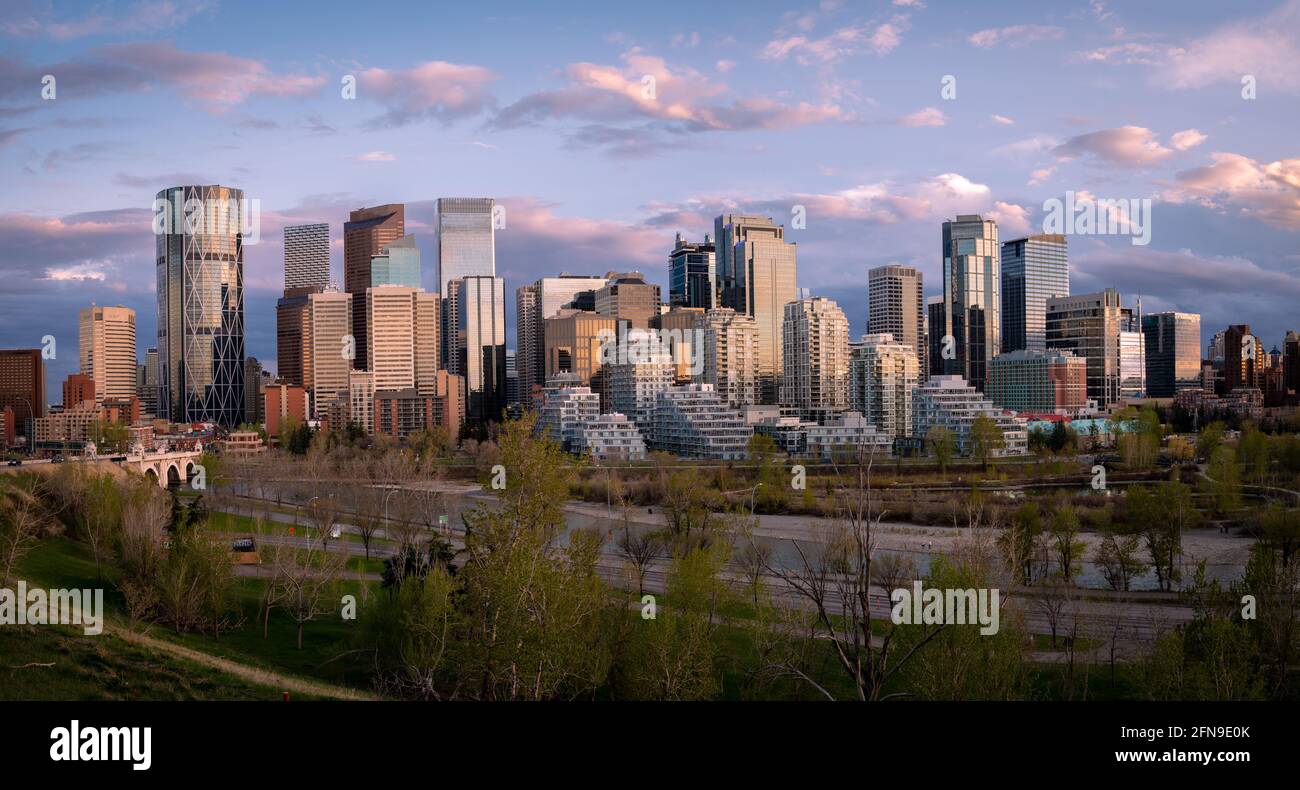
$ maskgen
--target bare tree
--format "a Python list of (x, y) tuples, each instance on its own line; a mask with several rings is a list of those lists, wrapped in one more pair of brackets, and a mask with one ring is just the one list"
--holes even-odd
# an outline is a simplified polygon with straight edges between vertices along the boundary
[(658, 531), (651, 528), (634, 528), (625, 520), (621, 534), (616, 541), (620, 552), (632, 568), (637, 578), (639, 596), (645, 595), (645, 579), (650, 566), (654, 561), (665, 554), (665, 546), (662, 535)]
[(46, 517), (42, 504), (43, 486), (35, 476), (18, 479), (8, 486), (0, 486), (0, 584), (8, 586), (13, 580), (13, 571), (19, 561), (34, 547), (40, 536)]
[(1047, 579), (1037, 587), (1034, 599), (1036, 609), (1043, 614), (1047, 622), (1051, 636), (1051, 645), (1054, 650), (1057, 646), (1058, 630), (1063, 623), (1070, 597), (1072, 586), (1058, 574)]
[[(871, 567), (874, 550), (873, 529), (878, 529), (885, 512), (874, 513), (871, 498), (871, 470), (874, 459), (874, 448), (870, 454), (858, 453), (856, 494), (843, 505), (841, 517), (826, 527), (814, 527), (825, 532), (812, 548), (799, 541), (791, 540), (799, 561), (792, 568), (769, 562), (768, 572), (794, 591), (815, 612), (810, 637), (829, 640), (839, 665), (852, 683), (859, 700), (879, 700), (893, 695), (883, 695), (883, 688), (912, 657), (942, 631), (943, 625), (927, 627), (916, 641), (898, 658), (891, 654), (898, 628), (891, 623), (882, 636), (874, 636), (870, 597), (872, 582)], [(833, 696), (826, 689), (817, 686), (826, 697)], [(796, 667), (786, 667), (793, 672), (800, 672)]]
[(357, 490), (353, 499), (355, 503), (353, 524), (364, 546), (366, 559), (370, 558), (371, 545), (376, 534), (386, 523), (386, 507), (389, 496), (395, 490), (372, 487), (364, 487)]
[(342, 551), (330, 551), (321, 533), (292, 542), (282, 553), (278, 562), (276, 583), (279, 587), (278, 601), (296, 624), (296, 646), (301, 651), (304, 626), (337, 605), (336, 593), (338, 583), (346, 566), (347, 554)]
[(319, 537), (326, 549), (335, 530), (339, 528), (341, 512), (340, 507), (333, 495), (312, 497), (303, 508), (307, 518), (309, 526)]

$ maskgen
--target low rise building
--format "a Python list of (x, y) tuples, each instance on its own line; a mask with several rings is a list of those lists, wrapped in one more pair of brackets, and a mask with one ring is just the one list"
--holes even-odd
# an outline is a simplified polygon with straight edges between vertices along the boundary
[(596, 459), (601, 460), (640, 461), (646, 458), (646, 444), (636, 425), (620, 412), (599, 415), (582, 429), (581, 437), (582, 449)]
[(913, 437), (923, 440), (934, 426), (943, 426), (955, 436), (958, 452), (968, 454), (971, 450), (970, 432), (975, 420), (981, 416), (991, 418), (1002, 431), (1005, 447), (993, 454), (1000, 457), (1026, 454), (1028, 445), (1025, 424), (997, 406), (958, 375), (932, 376), (928, 383), (915, 391), (913, 405)]
[(985, 393), (996, 406), (1018, 412), (1075, 416), (1086, 411), (1089, 406), (1087, 391), (1087, 360), (1064, 350), (1021, 350), (999, 355), (990, 361)]
[(748, 443), (753, 433), (752, 427), (746, 424), (741, 414), (722, 400), (712, 386), (707, 384), (692, 384), (663, 390), (658, 395), (651, 443), (654, 448), (680, 456), (735, 460), (746, 459)]

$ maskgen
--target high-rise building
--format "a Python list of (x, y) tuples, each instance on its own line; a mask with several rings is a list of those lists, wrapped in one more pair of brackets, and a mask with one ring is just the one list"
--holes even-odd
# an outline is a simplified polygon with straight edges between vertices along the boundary
[[(517, 351), (516, 368), (519, 381), (520, 398), (529, 405), (535, 388), (543, 387), (546, 379), (545, 319), (552, 317), (562, 308), (571, 308), (578, 294), (602, 288), (608, 282), (602, 277), (563, 273), (557, 277), (542, 278), (530, 285), (519, 287), (516, 292), (516, 311)], [(593, 298), (590, 311), (595, 310)]]
[(967, 454), (972, 450), (971, 430), (976, 419), (982, 416), (991, 419), (1002, 431), (1004, 447), (992, 454), (996, 456), (1022, 455), (1027, 452), (1028, 438), (1025, 424), (998, 407), (982, 393), (970, 386), (959, 376), (933, 376), (926, 384), (916, 389), (913, 398), (913, 438), (924, 439), (933, 426), (943, 426), (955, 436), (958, 453)]
[(414, 235), (407, 235), (383, 246), (379, 254), (372, 257), (370, 267), (371, 286), (390, 285), (400, 285), (415, 288), (421, 288), (421, 257)]
[(617, 319), (590, 312), (565, 308), (544, 320), (545, 363), (544, 372), (547, 381), (562, 373), (576, 374), (578, 386), (590, 386), (602, 363), (600, 350), (603, 343), (610, 342), (616, 337)]
[(1012, 411), (1077, 416), (1087, 407), (1087, 361), (1067, 351), (1028, 350), (1021, 349), (999, 355), (990, 362), (987, 395), (995, 406)]
[(1300, 395), (1300, 333), (1290, 329), (1285, 335), (1283, 349), (1284, 385), (1288, 392), (1293, 395)]
[(643, 274), (639, 272), (611, 272), (606, 275), (607, 283), (595, 291), (596, 312), (601, 315), (613, 317), (635, 329), (648, 329), (651, 318), (660, 313), (660, 286), (646, 282)]
[(737, 409), (757, 404), (759, 399), (758, 357), (759, 353), (758, 328), (753, 317), (728, 308), (714, 308), (696, 319), (695, 330), (702, 333), (703, 359), (699, 374), (695, 378), (696, 383), (708, 384), (730, 406)]
[[(945, 356), (946, 352), (945, 347), (950, 339), (955, 346), (955, 339), (944, 335), (944, 328), (946, 324), (945, 302), (943, 296), (935, 296), (927, 298), (927, 323), (926, 327), (927, 349), (927, 361), (928, 369), (923, 377), (927, 379), (933, 375), (942, 375), (946, 364)], [(956, 356), (954, 350), (951, 356)]]
[[(283, 383), (299, 386), (306, 386), (309, 366), (311, 320), (310, 311), (310, 298), (312, 294), (321, 293), (324, 289), (319, 286), (307, 286), (288, 290), (276, 303), (277, 373)], [(360, 350), (365, 346), (359, 346), (358, 355), (363, 355)]]
[(868, 273), (868, 310), (867, 333), (871, 335), (890, 334), (896, 342), (910, 346), (918, 360), (921, 377), (928, 377), (926, 325), (926, 312), (922, 274), (913, 267), (891, 264), (871, 269)]
[(450, 293), (449, 281), (472, 276), (495, 276), (494, 198), (438, 198), (437, 203), (438, 229), (438, 283), (443, 295)]
[(669, 303), (674, 307), (686, 307), (711, 309), (720, 305), (715, 246), (707, 234), (702, 243), (688, 243), (679, 232), (675, 240), (675, 246), (669, 257)]
[[(154, 205), (166, 206), (169, 217), (156, 236), (157, 288), (157, 323), (160, 375), (158, 416), (178, 423), (211, 422), (226, 428), (236, 428), (245, 415), (244, 366), (243, 192), (237, 189), (216, 185), (174, 187), (159, 192)], [(190, 212), (194, 206), (204, 206), (200, 219)]]
[(944, 221), (942, 228), (942, 252), (944, 305), (943, 326), (930, 326), (930, 334), (939, 336), (941, 343), (949, 336), (953, 339), (954, 358), (943, 360), (943, 373), (960, 375), (975, 389), (982, 391), (985, 383), (987, 362), (1000, 352), (1000, 251), (997, 223), (977, 215), (958, 215), (955, 220)]
[[(85, 404), (95, 405), (97, 398), (97, 388), (95, 379), (90, 375), (83, 373), (79, 374), (70, 374), (62, 384), (62, 405), (65, 410)], [(101, 395), (98, 400), (103, 400)]]
[(384, 285), (367, 289), (366, 299), (368, 313), (369, 341), (367, 346), (368, 368), (373, 377), (375, 392), (412, 389), (416, 387), (415, 347), (416, 301), (417, 289), (404, 286)]
[(433, 397), (437, 396), (441, 326), (440, 309), (441, 301), (438, 294), (418, 290), (415, 295), (415, 321), (414, 338), (416, 389), (420, 397)]
[(148, 348), (145, 355), (145, 361), (141, 366), (142, 374), (138, 383), (137, 394), (141, 401), (143, 410), (150, 415), (156, 415), (158, 407), (158, 391), (159, 375), (158, 348)]
[(322, 417), (328, 405), (338, 392), (347, 389), (354, 359), (357, 351), (352, 342), (352, 294), (335, 290), (328, 290), (309, 295), (309, 334), (310, 354), (305, 355), (309, 360), (305, 383), (311, 392), (313, 412), (317, 418)]
[(263, 423), (265, 406), (264, 393), (265, 388), (262, 365), (256, 357), (248, 356), (245, 360), (245, 413), (243, 422), (255, 426)]
[(1259, 338), (1253, 335), (1249, 324), (1229, 325), (1225, 332), (1223, 345), (1224, 353), (1224, 395), (1238, 388), (1262, 389), (1262, 371), (1264, 367), (1264, 354), (1263, 345)]
[(1046, 302), (1048, 298), (1068, 296), (1070, 292), (1066, 236), (1059, 234), (1040, 234), (1003, 242), (1001, 246), (1001, 352), (1007, 352), (1021, 349), (1046, 350)]
[(329, 225), (325, 223), (286, 226), (283, 231), (284, 277), (284, 290), (307, 287), (325, 288), (329, 283), (330, 252)]
[(1130, 308), (1121, 308), (1119, 341), (1120, 345), (1120, 398), (1131, 399), (1146, 397), (1146, 387), (1145, 344), (1141, 329), (1141, 311), (1139, 298), (1137, 312)]
[(1176, 312), (1163, 312), (1143, 315), (1142, 321), (1145, 349), (1146, 381), (1148, 397), (1163, 398), (1174, 397), (1179, 390), (1200, 388), (1201, 358), (1200, 314)]
[(506, 407), (514, 406), (520, 402), (520, 396), (518, 372), (518, 357), (516, 349), (507, 349), (506, 356)]
[(1071, 351), (1075, 356), (1085, 358), (1087, 365), (1087, 395), (1102, 409), (1108, 408), (1121, 397), (1120, 386), (1121, 377), (1120, 360), (1121, 343), (1120, 334), (1124, 318), (1118, 290), (1107, 289), (1101, 292), (1048, 299), (1047, 303), (1046, 328), (1048, 349)]
[(702, 364), (703, 345), (702, 332), (697, 333), (697, 321), (707, 313), (704, 308), (675, 307), (652, 317), (650, 323), (651, 328), (659, 331), (661, 340), (665, 345), (675, 364), (674, 383), (679, 385), (691, 382), (695, 372)]
[(849, 325), (846, 316), (834, 301), (823, 297), (812, 297), (788, 303), (784, 309), (783, 334), (783, 362), (782, 404), (797, 408), (803, 416), (824, 415), (828, 412), (844, 411), (848, 404)]
[(0, 408), (12, 408), (17, 429), (26, 433), (24, 426), (28, 420), (46, 416), (46, 392), (45, 367), (41, 348), (31, 349), (0, 349)]
[[(368, 348), (369, 342), (367, 331), (368, 310), (365, 301), (366, 290), (373, 285), (371, 264), (374, 257), (382, 254), (383, 248), (405, 236), (404, 204), (387, 204), (353, 210), (344, 226), (344, 290), (353, 295), (353, 334), (358, 350)], [(366, 356), (359, 352), (353, 366), (363, 369), (367, 363)]]
[(91, 377), (95, 383), (95, 398), (99, 403), (106, 399), (128, 399), (134, 396), (137, 358), (136, 347), (136, 315), (133, 309), (121, 306), (101, 307), (92, 305), (79, 311), (79, 347), (81, 372)]
[(796, 245), (784, 241), (784, 228), (765, 217), (726, 214), (715, 218), (715, 239), (723, 281), (723, 306), (754, 317), (758, 328), (760, 397), (763, 403), (777, 403), (782, 371), (784, 305), (798, 299)]
[(504, 280), (493, 276), (472, 275), (461, 278), (458, 293), (458, 319), (456, 323), (458, 334), (458, 374), (464, 376), (466, 391), (466, 414), (471, 421), (500, 420), (505, 404), (506, 370), (505, 301)]
[(863, 335), (860, 342), (850, 344), (848, 408), (866, 417), (867, 421), (892, 438), (904, 438), (911, 435), (912, 427), (911, 411), (913, 391), (921, 384), (920, 365), (915, 349), (909, 344), (898, 342), (888, 333)]

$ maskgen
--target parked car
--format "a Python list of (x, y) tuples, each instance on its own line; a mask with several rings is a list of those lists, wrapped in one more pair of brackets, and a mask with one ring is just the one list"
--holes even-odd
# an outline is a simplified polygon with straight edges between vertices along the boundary
[(7, 465), (10, 466), (22, 466), (22, 460), (17, 458), (13, 458), (8, 460)]
[(51, 463), (55, 463), (56, 464), (65, 462), (64, 456), (60, 454), (61, 455), (56, 455), (51, 459)]

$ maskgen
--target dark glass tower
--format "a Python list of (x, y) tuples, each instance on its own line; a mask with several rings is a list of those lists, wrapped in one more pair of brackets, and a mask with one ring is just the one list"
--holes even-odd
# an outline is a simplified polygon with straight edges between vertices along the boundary
[(943, 252), (944, 326), (931, 329), (932, 335), (937, 332), (941, 343), (945, 336), (953, 337), (955, 358), (942, 361), (944, 374), (962, 376), (969, 385), (982, 392), (985, 384), (987, 363), (1000, 352), (1000, 252), (996, 222), (974, 215), (958, 215), (955, 220), (944, 221), (942, 231)]
[(1070, 294), (1066, 236), (1058, 234), (1044, 234), (1006, 241), (1001, 246), (1001, 353), (1023, 349), (1034, 351), (1046, 349), (1045, 311), (1047, 299)]

